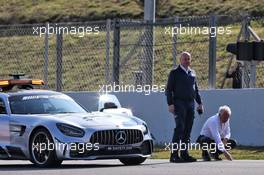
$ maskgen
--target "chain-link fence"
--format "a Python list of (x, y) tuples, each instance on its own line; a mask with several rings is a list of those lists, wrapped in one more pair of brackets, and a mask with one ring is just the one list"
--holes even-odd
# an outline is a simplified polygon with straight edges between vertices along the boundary
[(195, 28), (208, 27), (210, 18), (204, 17), (202, 18), (178, 18), (166, 20), (160, 20), (154, 23), (149, 23), (141, 21), (118, 21), (118, 27), (117, 29), (120, 33), (118, 38), (120, 37), (119, 44), (119, 60), (120, 64), (119, 71), (120, 71), (118, 79), (121, 84), (150, 84), (160, 86), (165, 85), (170, 71), (178, 62), (178, 54), (183, 51), (188, 51), (192, 54), (193, 62), (192, 67), (196, 70), (199, 83), (202, 88), (208, 88), (208, 62), (209, 54), (208, 50), (209, 44), (209, 34), (198, 33), (198, 34), (193, 33), (191, 37), (187, 34), (177, 35), (180, 31), (176, 31), (177, 29), (195, 27)]
[[(264, 17), (260, 18), (259, 18), (256, 17), (251, 19), (251, 26), (253, 30), (254, 30), (259, 37), (260, 39), (264, 40)], [(260, 62), (257, 62), (256, 67), (256, 87), (264, 87), (264, 61)]]
[[(234, 71), (238, 64), (235, 56), (225, 50), (228, 43), (234, 43), (237, 41), (245, 40), (252, 41), (257, 41), (249, 32), (247, 28), (249, 25), (253, 30), (257, 36), (263, 39), (264, 35), (263, 21), (264, 17), (252, 18), (247, 16), (241, 17), (222, 16), (217, 25), (219, 27), (227, 27), (231, 29), (231, 32), (228, 36), (224, 35), (217, 35), (217, 56), (216, 67), (217, 73), (216, 72), (217, 80), (221, 80), (216, 82), (216, 88), (232, 88), (232, 79), (228, 79), (227, 78), (225, 82), (225, 77), (226, 73)], [(263, 88), (263, 79), (264, 73), (263, 62), (258, 62), (252, 61), (254, 62), (240, 62), (242, 66), (242, 70), (239, 74), (242, 82), (241, 82), (244, 87), (250, 87), (251, 79), (251, 75), (254, 71), (251, 66), (253, 66), (253, 68), (256, 63), (256, 80), (252, 82), (257, 87)]]
[[(115, 82), (121, 84), (142, 84), (165, 85), (170, 70), (178, 64), (178, 54), (183, 51), (189, 51), (192, 55), (192, 67), (196, 72), (200, 88), (206, 89), (214, 83), (216, 88), (231, 88), (231, 80), (224, 80), (225, 74), (229, 68), (231, 55), (226, 52), (226, 44), (236, 42), (239, 35), (242, 24), (242, 18), (238, 18), (225, 16), (219, 16), (215, 18), (215, 25), (218, 26), (218, 33), (216, 37), (210, 34), (210, 27), (214, 27), (213, 18), (209, 17), (201, 17), (177, 18), (158, 20), (154, 23), (150, 23), (139, 20), (113, 20), (79, 23), (41, 24), (0, 26), (0, 71), (1, 79), (8, 78), (8, 74), (13, 73), (25, 73), (28, 77), (44, 79), (50, 89), (66, 91), (98, 91), (102, 85), (109, 84)], [(264, 18), (252, 18), (250, 23), (253, 30), (257, 33), (260, 38), (264, 38)], [(263, 62), (259, 62), (256, 67), (256, 87), (264, 87), (264, 79), (263, 81), (264, 69)], [(224, 30), (223, 34), (219, 34), (219, 27)], [(231, 67), (236, 63), (235, 59), (233, 59)]]
[(43, 53), (45, 44), (43, 38), (37, 37), (32, 35), (32, 25), (15, 25), (13, 26), (0, 26), (0, 55), (1, 61), (0, 66), (1, 78), (8, 78), (9, 74), (13, 73), (26, 72), (29, 76), (33, 76), (36, 78), (42, 78), (43, 74), (43, 62), (44, 64)]
[(53, 24), (23, 25), (9, 26), (0, 26), (0, 34), (1, 66), (0, 70), (1, 74), (1, 78), (8, 78), (8, 74), (13, 73), (24, 73), (31, 78), (38, 78), (46, 80), (48, 87), (49, 88), (58, 90), (73, 91), (97, 90), (99, 86), (105, 83), (106, 45), (106, 24), (104, 20), (103, 22), (75, 23), (65, 24), (67, 23)]

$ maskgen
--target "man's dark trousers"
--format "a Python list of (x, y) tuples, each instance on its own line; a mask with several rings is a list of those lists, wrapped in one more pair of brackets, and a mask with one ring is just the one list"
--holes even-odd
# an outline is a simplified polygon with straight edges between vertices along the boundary
[[(218, 156), (218, 155), (223, 153), (223, 152), (219, 150), (217, 145), (215, 145), (216, 147), (209, 146), (212, 144), (216, 144), (214, 140), (210, 139), (210, 138), (203, 135), (201, 135), (197, 138), (196, 142), (202, 145), (202, 146), (205, 145), (205, 146), (207, 145), (208, 147), (213, 149), (216, 150), (215, 155)], [(237, 144), (236, 140), (232, 139), (228, 139), (227, 144), (229, 145), (230, 149), (234, 149), (237, 145)], [(227, 147), (226, 148), (227, 150)]]
[[(194, 116), (194, 101), (175, 100), (174, 103), (175, 113), (175, 117), (176, 127), (174, 130), (173, 138), (172, 141), (174, 144), (178, 144), (178, 149), (180, 149), (180, 147), (179, 142), (184, 143), (187, 149), (185, 150), (181, 150), (181, 156), (182, 158), (187, 157), (189, 156), (188, 151), (188, 144), (190, 141), (190, 136), (193, 124)], [(176, 150), (176, 154), (177, 152), (179, 150)]]

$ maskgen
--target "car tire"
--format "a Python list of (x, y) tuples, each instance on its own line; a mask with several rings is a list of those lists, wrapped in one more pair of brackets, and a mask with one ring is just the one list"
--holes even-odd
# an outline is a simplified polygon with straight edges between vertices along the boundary
[(147, 158), (145, 157), (133, 157), (129, 158), (122, 158), (118, 160), (125, 165), (138, 165), (144, 162)]
[[(39, 167), (56, 167), (61, 165), (62, 161), (57, 158), (56, 151), (55, 149), (48, 149), (48, 145), (52, 143), (54, 147), (54, 142), (51, 135), (50, 135), (49, 131), (43, 128), (40, 128), (33, 133), (30, 138), (29, 150), (30, 152), (30, 161)], [(42, 145), (42, 149), (40, 149), (41, 147)]]

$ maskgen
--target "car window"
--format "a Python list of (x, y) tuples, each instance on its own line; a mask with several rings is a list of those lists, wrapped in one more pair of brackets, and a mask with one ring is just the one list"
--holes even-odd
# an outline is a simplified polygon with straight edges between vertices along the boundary
[(32, 95), (28, 96), (28, 95), (25, 96), (21, 95), (9, 97), (9, 101), (12, 115), (13, 114), (47, 114), (66, 113), (82, 113), (87, 112), (86, 110), (79, 105), (72, 99), (69, 97), (65, 95), (44, 95), (38, 94), (40, 95)]
[(0, 98), (0, 114), (7, 114), (5, 104), (3, 100), (3, 99)]

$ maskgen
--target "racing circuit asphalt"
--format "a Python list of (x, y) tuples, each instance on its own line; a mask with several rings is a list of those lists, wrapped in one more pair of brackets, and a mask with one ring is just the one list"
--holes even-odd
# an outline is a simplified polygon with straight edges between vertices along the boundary
[(149, 159), (141, 165), (137, 166), (126, 166), (122, 165), (119, 161), (115, 160), (107, 160), (85, 161), (64, 161), (60, 168), (55, 168), (43, 169), (34, 167), (29, 161), (21, 161), (7, 160), (9, 161), (0, 160), (0, 175), (42, 175), (46, 174), (53, 175), (183, 175), (187, 174), (194, 175), (232, 175), (263, 175), (264, 171), (264, 160), (236, 160), (231, 162), (227, 161), (218, 161), (204, 162), (200, 161), (192, 163), (180, 163), (176, 164), (170, 163), (165, 159)]

